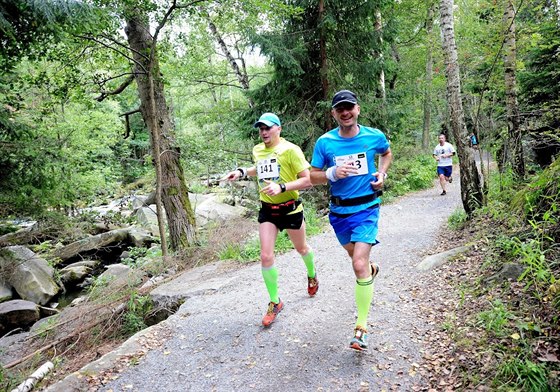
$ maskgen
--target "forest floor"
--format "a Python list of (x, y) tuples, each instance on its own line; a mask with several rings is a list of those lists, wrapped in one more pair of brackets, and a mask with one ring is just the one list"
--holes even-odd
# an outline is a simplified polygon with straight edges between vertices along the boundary
[(280, 295), (286, 305), (271, 328), (263, 328), (260, 323), (268, 301), (258, 262), (235, 270), (227, 269), (215, 276), (222, 284), (189, 297), (176, 313), (165, 321), (134, 336), (119, 351), (104, 357), (64, 380), (51, 386), (50, 390), (87, 390), (97, 391), (250, 390), (337, 390), (384, 391), (460, 390), (463, 383), (459, 370), (469, 359), (456, 351), (444, 328), (446, 320), (456, 307), (454, 291), (445, 275), (459, 276), (468, 273), (464, 256), (447, 265), (430, 272), (420, 272), (416, 267), (425, 256), (441, 252), (466, 243), (469, 233), (449, 232), (446, 224), (448, 217), (460, 208), (460, 187), (457, 181), (449, 185), (447, 196), (440, 196), (439, 187), (411, 194), (382, 207), (379, 234), (380, 244), (372, 249), (372, 259), (382, 267), (375, 283), (375, 295), (369, 319), (369, 351), (357, 352), (348, 348), (355, 320), (354, 277), (349, 259), (329, 227), (325, 233), (310, 238), (309, 243), (315, 250), (320, 288), (314, 299), (307, 296), (305, 267), (298, 254), (294, 251), (276, 257), (280, 274)]

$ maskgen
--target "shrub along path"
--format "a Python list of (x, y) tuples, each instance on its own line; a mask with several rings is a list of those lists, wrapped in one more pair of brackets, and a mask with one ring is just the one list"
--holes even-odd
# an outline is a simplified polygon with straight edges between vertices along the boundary
[(233, 271), (223, 272), (223, 285), (199, 291), (188, 298), (178, 312), (165, 321), (134, 336), (118, 350), (85, 367), (79, 372), (52, 386), (50, 390), (150, 391), (205, 390), (227, 391), (236, 390), (284, 390), (288, 391), (333, 390), (396, 390), (400, 391), (423, 390), (427, 384), (420, 365), (430, 348), (425, 346), (425, 336), (441, 327), (431, 322), (422, 309), (426, 306), (416, 296), (418, 285), (430, 288), (430, 274), (421, 273), (415, 267), (436, 243), (436, 238), (445, 227), (446, 220), (460, 205), (459, 177), (449, 186), (447, 196), (440, 196), (439, 186), (401, 198), (381, 209), (379, 244), (372, 251), (372, 258), (381, 265), (381, 272), (376, 279), (374, 303), (370, 313), (369, 338), (370, 350), (364, 354), (348, 349), (355, 319), (354, 278), (349, 258), (340, 246), (330, 228), (323, 234), (309, 238), (317, 259), (320, 288), (316, 298), (307, 296), (305, 267), (295, 250), (276, 258), (280, 274), (280, 295), (286, 306), (271, 327), (266, 329), (260, 325), (268, 300), (258, 263)]

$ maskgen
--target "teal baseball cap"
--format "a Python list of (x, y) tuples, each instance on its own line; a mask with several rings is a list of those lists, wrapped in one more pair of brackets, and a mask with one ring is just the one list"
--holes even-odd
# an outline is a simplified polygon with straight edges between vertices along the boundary
[(273, 113), (263, 113), (257, 122), (255, 122), (254, 127), (257, 128), (262, 124), (267, 125), (265, 126), (271, 127), (275, 125), (280, 126), (281, 126), (281, 123), (279, 117)]

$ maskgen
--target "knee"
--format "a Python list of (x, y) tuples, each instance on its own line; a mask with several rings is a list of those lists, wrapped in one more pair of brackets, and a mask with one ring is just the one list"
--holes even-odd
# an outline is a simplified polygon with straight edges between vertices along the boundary
[(359, 257), (357, 258), (353, 258), (352, 262), (354, 271), (357, 276), (367, 276), (368, 273), (370, 273), (369, 260)]
[(274, 253), (270, 252), (271, 253), (265, 252), (261, 252), (261, 265), (264, 267), (269, 267), (273, 265), (274, 263)]
[(298, 247), (295, 247), (296, 251), (301, 255), (299, 256), (304, 256), (311, 251), (311, 248), (306, 244), (303, 245)]

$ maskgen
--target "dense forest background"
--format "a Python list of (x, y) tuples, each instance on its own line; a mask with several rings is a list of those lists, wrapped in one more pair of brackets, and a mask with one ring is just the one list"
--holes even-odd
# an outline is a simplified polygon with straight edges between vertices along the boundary
[[(333, 125), (328, 113), (330, 96), (338, 89), (347, 88), (357, 92), (362, 108), (362, 123), (383, 129), (390, 137), (395, 149), (418, 155), (430, 151), (442, 131), (455, 143), (446, 96), (445, 66), (437, 3), (408, 1), (365, 1), (349, 4), (334, 1), (220, 2), (203, 1), (195, 3), (111, 1), (74, 2), (2, 1), (1, 11), (2, 53), (0, 129), (0, 209), (2, 215), (81, 206), (114, 194), (119, 188), (153, 172), (149, 127), (140, 112), (141, 101), (133, 78), (142, 73), (126, 35), (126, 23), (136, 18), (152, 30), (161, 29), (152, 41), (157, 68), (153, 78), (160, 82), (172, 123), (168, 137), (179, 152), (187, 184), (192, 186), (202, 175), (222, 173), (247, 159), (257, 135), (250, 125), (264, 111), (275, 111), (283, 120), (285, 137), (302, 146), (309, 157), (315, 139)], [(508, 96), (505, 79), (507, 50), (515, 50), (517, 108), (514, 116), (523, 136), (523, 146), (531, 171), (533, 162), (545, 168), (558, 150), (558, 34), (559, 12), (557, 2), (519, 1), (509, 22), (505, 16), (509, 2), (491, 1), (463, 1), (454, 5), (455, 35), (462, 87), (461, 96), (467, 132), (476, 134), (485, 149), (499, 153), (499, 163), (507, 165), (511, 147), (508, 143)], [(513, 22), (516, 29), (513, 49), (508, 48), (507, 33)]]
[[(361, 107), (360, 123), (382, 129), (390, 138), (395, 158), (386, 193), (395, 195), (432, 185), (435, 171), (431, 153), (442, 131), (457, 148), (464, 211), (458, 212), (454, 222), (498, 228), (499, 234), (489, 234), (496, 258), (520, 261), (529, 267), (521, 278), (530, 294), (549, 337), (556, 336), (560, 305), (559, 218), (560, 86), (560, 2), (552, 0), (438, 0), (363, 0), (352, 2), (333, 0), (196, 0), (188, 1), (100, 0), (78, 1), (0, 0), (0, 218), (52, 219), (54, 213), (70, 216), (86, 206), (98, 205), (125, 194), (155, 191), (159, 215), (167, 214), (169, 237), (162, 228), (162, 252), (186, 249), (196, 241), (195, 223), (187, 192), (206, 192), (201, 179), (217, 178), (236, 167), (250, 163), (250, 152), (258, 137), (252, 125), (262, 112), (273, 111), (283, 120), (283, 137), (300, 145), (309, 159), (316, 139), (335, 125), (329, 113), (331, 96), (339, 89), (349, 89), (357, 93)], [(518, 382), (515, 386), (527, 390), (552, 390), (558, 359), (539, 364), (528, 343), (515, 354), (518, 373), (507, 374), (501, 379), (537, 379), (532, 388)], [(474, 163), (481, 151), (489, 152), (498, 169), (493, 175), (484, 159), (480, 174)], [(473, 135), (478, 141), (476, 148), (470, 143)]]

